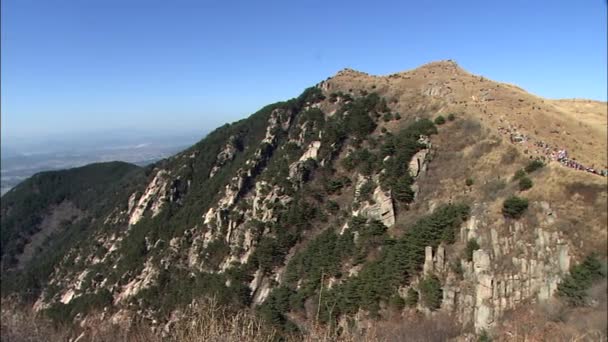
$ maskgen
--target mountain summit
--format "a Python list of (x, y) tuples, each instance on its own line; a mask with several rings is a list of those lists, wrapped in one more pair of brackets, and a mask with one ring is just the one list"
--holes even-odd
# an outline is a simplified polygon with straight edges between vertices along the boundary
[[(606, 102), (541, 99), (517, 87), (473, 75), (451, 61), (439, 61), (408, 71), (378, 77), (346, 68), (290, 100), (266, 106), (248, 118), (220, 127), (186, 151), (144, 168), (123, 163), (95, 164), (75, 169), (37, 174), (2, 197), (2, 297), (16, 297), (53, 321), (87, 326), (100, 312), (105, 320), (122, 327), (139, 321), (172, 336), (176, 322), (193, 319), (185, 313), (203, 298), (213, 298), (219, 305), (243, 312), (251, 312), (284, 336), (309, 336), (317, 329), (327, 329), (337, 336), (363, 336), (381, 340), (406, 334), (392, 323), (398, 320), (410, 336), (471, 339), (476, 335), (492, 335), (500, 339), (527, 336), (551, 341), (595, 328), (606, 336), (603, 323), (591, 322), (583, 328), (576, 319), (584, 306), (591, 318), (605, 316), (606, 308), (589, 304), (606, 302), (595, 288), (605, 289), (607, 197)], [(543, 310), (560, 309), (564, 319), (552, 321)], [(542, 328), (551, 321), (551, 332)], [(369, 327), (382, 327), (374, 333)]]

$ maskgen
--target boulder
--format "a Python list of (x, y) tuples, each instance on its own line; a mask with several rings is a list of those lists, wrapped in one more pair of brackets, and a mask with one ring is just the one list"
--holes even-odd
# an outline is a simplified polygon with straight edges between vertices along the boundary
[(409, 166), (409, 171), (411, 176), (415, 178), (419, 175), (424, 166), (425, 161), (427, 155), (429, 151), (428, 149), (422, 149), (415, 154), (410, 161)]

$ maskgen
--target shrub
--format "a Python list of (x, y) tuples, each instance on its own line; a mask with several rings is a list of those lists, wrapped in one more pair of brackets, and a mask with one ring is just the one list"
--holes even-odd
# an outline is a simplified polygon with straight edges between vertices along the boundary
[(59, 324), (63, 323), (66, 324), (72, 321), (75, 316), (79, 313), (87, 313), (93, 310), (100, 310), (107, 306), (111, 306), (113, 298), (111, 294), (107, 289), (103, 289), (98, 292), (92, 294), (90, 293), (79, 296), (75, 298), (67, 304), (64, 304), (60, 302), (54, 304), (45, 310), (46, 315), (54, 322)]
[(455, 116), (453, 113), (450, 113), (447, 118), (448, 118), (449, 121), (454, 121), (456, 117)]
[(467, 243), (465, 250), (465, 254), (467, 262), (468, 261), (472, 261), (473, 259), (473, 255), (474, 251), (480, 249), (480, 247), (476, 240), (474, 239), (470, 239)]
[(511, 196), (504, 201), (503, 205), (502, 212), (505, 217), (517, 219), (520, 218), (525, 211), (528, 207), (528, 199), (522, 198), (515, 196)]
[(592, 285), (594, 281), (601, 279), (605, 276), (601, 263), (593, 253), (592, 255), (587, 256), (583, 262), (575, 266), (571, 267), (569, 275), (564, 278), (562, 282), (558, 286), (557, 295), (565, 299), (570, 304), (575, 306), (584, 305), (588, 296), (587, 291)]
[(455, 260), (450, 263), (450, 267), (453, 273), (454, 272), (458, 277), (458, 279), (463, 279), (463, 277), (464, 271), (461, 263), (460, 260)]
[(337, 101), (338, 95), (338, 94), (334, 92), (329, 95), (329, 102), (334, 103)]
[[(395, 195), (396, 199), (401, 202), (410, 203), (414, 197), (414, 193), (411, 188), (414, 181), (408, 172), (410, 159), (417, 152), (424, 146), (418, 142), (421, 135), (429, 135), (437, 133), (436, 126), (429, 120), (423, 119), (414, 122), (404, 129), (400, 130), (397, 134), (385, 136), (383, 143), (380, 149), (381, 154), (375, 158), (376, 162), (381, 165), (377, 169), (384, 167), (385, 171), (380, 175), (380, 185), (385, 190), (391, 189)], [(385, 156), (392, 156), (388, 160), (382, 161)]]
[(387, 133), (387, 129), (384, 127), (382, 127), (381, 130), (382, 133)]
[[(374, 233), (376, 238), (384, 239), (382, 249), (374, 260), (366, 260), (357, 276), (345, 278), (343, 282), (324, 292), (319, 317), (324, 320), (333, 319), (343, 314), (353, 314), (363, 307), (373, 312), (379, 310), (379, 302), (387, 303), (400, 287), (407, 283), (412, 276), (419, 273), (424, 262), (424, 252), (426, 245), (435, 248), (442, 242), (451, 243), (454, 239), (455, 233), (463, 221), (467, 219), (469, 212), (468, 206), (461, 204), (449, 204), (434, 210), (432, 214), (423, 217), (407, 229), (406, 235), (397, 239), (391, 239), (387, 236)], [(432, 307), (437, 307), (442, 295), (438, 279), (427, 280), (427, 299)], [(360, 246), (355, 246), (343, 255), (351, 256), (358, 250)], [(379, 233), (383, 230), (377, 225), (366, 228)], [(359, 228), (353, 222), (352, 227), (360, 232)], [(316, 277), (313, 284), (318, 284), (320, 277)]]
[(434, 121), (435, 124), (440, 125), (444, 124), (446, 121), (444, 117), (440, 115), (441, 116), (436, 117)]
[(522, 169), (519, 169), (515, 174), (513, 178), (513, 180), (517, 180), (522, 178), (526, 176), (526, 172)]
[(381, 161), (379, 160), (377, 155), (371, 152), (367, 148), (363, 148), (354, 151), (342, 160), (342, 164), (346, 170), (351, 171), (356, 169), (360, 171), (366, 175), (371, 175), (376, 170), (381, 167)]
[(434, 275), (428, 275), (420, 282), (419, 286), (422, 302), (425, 306), (433, 311), (439, 309), (442, 299), (443, 292), (442, 292), (440, 280)]
[(466, 186), (470, 187), (471, 186), (475, 183), (474, 182), (472, 178), (467, 178), (465, 182)]
[(541, 161), (537, 159), (530, 162), (526, 165), (525, 170), (528, 173), (530, 173), (535, 171), (543, 167), (544, 167), (544, 163)]
[(406, 296), (405, 303), (407, 306), (411, 308), (416, 306), (418, 304), (419, 298), (419, 293), (413, 288), (409, 288)]
[(345, 104), (342, 109), (342, 116), (344, 112), (348, 112), (348, 118), (345, 122), (345, 127), (348, 134), (359, 139), (363, 139), (376, 128), (376, 124), (369, 114), (378, 112), (375, 109), (384, 109), (385, 104), (377, 94), (374, 93), (370, 94), (366, 94), (352, 102)]
[(406, 301), (400, 296), (397, 294), (392, 295), (389, 300), (389, 305), (393, 308), (397, 310), (401, 310), (405, 307), (406, 303)]
[(520, 191), (524, 191), (530, 189), (533, 185), (533, 183), (531, 179), (527, 177), (524, 177), (519, 180), (519, 187)]
[(330, 194), (336, 193), (336, 192), (340, 191), (343, 187), (348, 186), (352, 183), (351, 182), (349, 178), (345, 176), (343, 176), (337, 179), (331, 179), (326, 182), (325, 187), (326, 191)]
[(340, 210), (340, 206), (339, 205), (336, 201), (330, 200), (329, 200), (327, 204), (327, 208), (330, 212), (335, 213), (336, 213)]
[(488, 334), (486, 330), (482, 330), (477, 340), (479, 342), (491, 342), (492, 340), (490, 336)]
[(395, 198), (400, 202), (409, 203), (413, 201), (415, 197), (415, 193), (410, 186), (413, 184), (413, 179), (407, 173), (406, 175), (397, 179), (393, 187), (393, 193)]
[(252, 257), (253, 261), (263, 272), (268, 273), (271, 271), (274, 266), (282, 261), (285, 254), (281, 249), (279, 245), (276, 240), (269, 237), (265, 237), (261, 239)]
[(393, 114), (389, 112), (388, 112), (383, 115), (383, 120), (386, 122), (388, 122), (392, 120), (393, 118)]
[(397, 112), (394, 116), (396, 120), (400, 120), (401, 119), (401, 115), (398, 113)]
[(363, 184), (362, 184), (359, 190), (359, 199), (362, 201), (370, 201), (375, 188), (375, 185), (373, 181), (367, 181)]

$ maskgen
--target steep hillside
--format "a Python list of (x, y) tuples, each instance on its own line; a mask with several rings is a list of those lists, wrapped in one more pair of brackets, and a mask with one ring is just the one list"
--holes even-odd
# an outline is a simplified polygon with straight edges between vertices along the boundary
[(3, 283), (10, 283), (9, 279), (16, 273), (27, 274), (28, 282), (15, 284), (15, 288), (29, 289), (36, 288), (45, 282), (55, 263), (68, 249), (79, 243), (99, 224), (94, 222), (105, 215), (125, 198), (121, 198), (121, 194), (143, 180), (143, 170), (134, 165), (120, 162), (110, 162), (90, 165), (74, 169), (39, 173), (25, 181), (2, 197), (1, 220), (1, 248)]
[[(497, 337), (545, 332), (517, 331), (521, 308), (531, 308), (533, 314), (564, 302), (564, 318), (585, 307), (591, 315), (606, 315), (602, 300), (592, 289), (604, 286), (607, 242), (606, 135), (606, 103), (541, 99), (511, 85), (498, 83), (468, 73), (450, 61), (431, 63), (414, 70), (385, 76), (374, 76), (347, 69), (308, 89), (295, 99), (270, 105), (246, 119), (219, 127), (196, 145), (145, 170), (132, 168), (104, 170), (97, 166), (37, 176), (7, 194), (2, 201), (3, 295), (26, 294), (35, 310), (61, 322), (82, 321), (98, 311), (118, 324), (144, 320), (170, 334), (174, 323), (188, 318), (184, 312), (194, 300), (209, 297), (238, 310), (250, 309), (282, 333), (309, 333), (320, 324), (347, 335), (394, 321), (436, 320), (445, 317), (457, 324), (442, 333), (445, 338), (489, 333)], [(605, 323), (583, 327), (561, 320), (553, 330), (573, 335), (593, 328), (606, 336)], [(32, 251), (56, 244), (63, 246), (43, 261), (31, 257)]]

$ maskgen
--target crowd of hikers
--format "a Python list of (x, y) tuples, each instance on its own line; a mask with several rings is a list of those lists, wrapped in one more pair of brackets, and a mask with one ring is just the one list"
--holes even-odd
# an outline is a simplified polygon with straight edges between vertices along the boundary
[(542, 141), (534, 139), (529, 136), (519, 132), (516, 126), (509, 125), (505, 127), (501, 126), (497, 129), (501, 134), (508, 135), (511, 143), (518, 144), (524, 144), (526, 147), (526, 151), (537, 155), (536, 157), (546, 162), (553, 161), (558, 162), (564, 166), (577, 170), (584, 171), (605, 177), (608, 176), (608, 165), (603, 169), (598, 169), (593, 165), (590, 167), (584, 165), (577, 161), (575, 158), (569, 157), (567, 150), (554, 147)]

